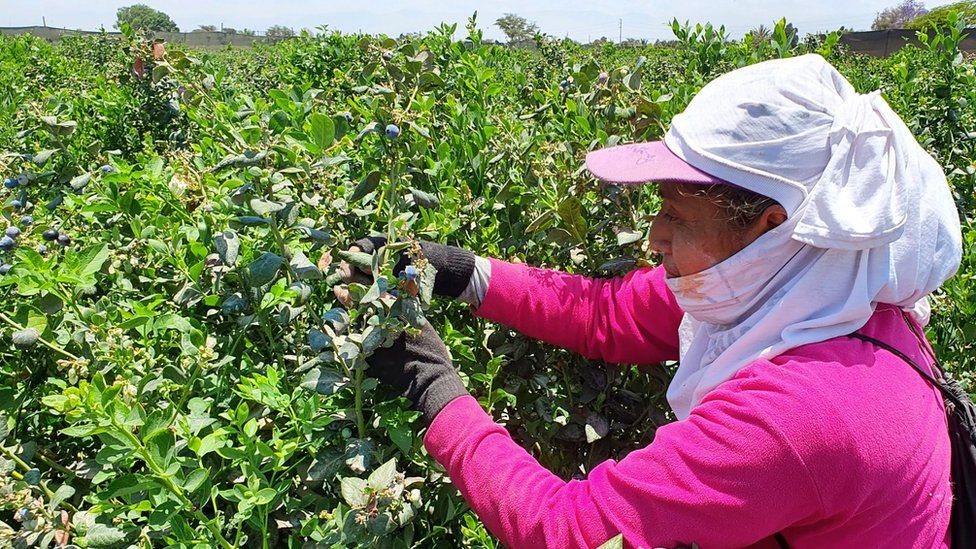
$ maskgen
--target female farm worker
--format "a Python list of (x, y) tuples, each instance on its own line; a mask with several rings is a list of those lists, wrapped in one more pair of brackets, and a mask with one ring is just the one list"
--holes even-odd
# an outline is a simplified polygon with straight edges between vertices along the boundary
[[(889, 344), (928, 369), (931, 363), (920, 328), (928, 320), (927, 296), (955, 272), (961, 259), (961, 230), (945, 175), (878, 93), (860, 95), (823, 57), (811, 55), (757, 64), (728, 73), (705, 86), (671, 126), (663, 141), (614, 147), (590, 153), (586, 165), (598, 179), (620, 184), (657, 183), (664, 202), (649, 234), (650, 245), (662, 258), (662, 266), (637, 270), (619, 279), (594, 279), (479, 257), (457, 248), (425, 243), (423, 253), (438, 269), (434, 293), (468, 300), (478, 316), (511, 326), (524, 334), (613, 363), (681, 362), (666, 395), (679, 421), (658, 428), (653, 444), (596, 466), (585, 480), (564, 481), (538, 464), (466, 391), (434, 329), (428, 325), (418, 336), (402, 337), (369, 359), (370, 373), (402, 390), (430, 424), (423, 442), (488, 528), (509, 547), (595, 547), (622, 533), (626, 547), (778, 547), (947, 547), (951, 500), (949, 439), (941, 395), (904, 361), (873, 344), (847, 336), (856, 332)], [(370, 252), (377, 240), (358, 242)]]

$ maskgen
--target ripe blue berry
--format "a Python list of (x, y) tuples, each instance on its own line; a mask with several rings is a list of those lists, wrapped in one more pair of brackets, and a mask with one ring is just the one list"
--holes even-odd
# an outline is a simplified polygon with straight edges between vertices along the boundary
[(393, 58), (393, 53), (390, 51), (384, 51), (382, 55), (383, 60), (388, 62), (392, 60)]
[(26, 226), (32, 225), (34, 222), (34, 220), (32, 216), (26, 216), (21, 219), (21, 223)]
[(19, 183), (17, 179), (13, 178), (9, 178), (4, 181), (4, 186), (9, 189), (14, 189), (18, 187)]
[(65, 248), (71, 244), (71, 239), (67, 234), (63, 234), (63, 233), (58, 235), (57, 239), (57, 243)]
[(36, 249), (38, 253), (44, 254), (48, 252), (48, 247), (44, 244), (39, 244)]
[(605, 83), (608, 79), (609, 75), (606, 71), (602, 71), (598, 76), (598, 82), (601, 84)]
[(342, 113), (343, 116), (347, 122), (347, 123), (352, 124), (353, 122), (353, 117), (352, 113), (351, 113), (347, 111), (347, 112)]
[(50, 229), (43, 231), (42, 236), (45, 241), (53, 241), (57, 239), (59, 235), (58, 231), (54, 229)]
[(112, 173), (116, 171), (115, 167), (111, 165), (104, 165), (101, 167), (101, 171), (103, 174)]
[(398, 126), (394, 124), (389, 124), (385, 130), (385, 134), (388, 139), (397, 139), (400, 134), (400, 130)]
[(11, 270), (12, 266), (13, 265), (6, 264), (4, 265), (0, 265), (0, 275), (5, 275)]
[(19, 199), (15, 199), (10, 202), (10, 206), (16, 210), (18, 210), (22, 208), (22, 203)]
[(10, 251), (15, 248), (16, 245), (14, 240), (10, 236), (5, 236), (0, 239), (0, 250), (5, 251)]
[(412, 265), (407, 265), (404, 270), (405, 277), (409, 280), (417, 280), (419, 274), (416, 266)]
[(9, 226), (5, 231), (5, 235), (12, 239), (15, 239), (21, 235), (21, 231), (18, 227), (14, 226)]

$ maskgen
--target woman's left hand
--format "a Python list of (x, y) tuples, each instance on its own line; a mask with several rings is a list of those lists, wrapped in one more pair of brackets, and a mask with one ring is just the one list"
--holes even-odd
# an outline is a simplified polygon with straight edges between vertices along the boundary
[(423, 413), (428, 425), (432, 422), (437, 413), (452, 400), (468, 393), (452, 364), (447, 349), (430, 323), (425, 323), (418, 335), (401, 334), (390, 347), (380, 347), (366, 360), (370, 367), (369, 374), (392, 386), (412, 402), (415, 409)]

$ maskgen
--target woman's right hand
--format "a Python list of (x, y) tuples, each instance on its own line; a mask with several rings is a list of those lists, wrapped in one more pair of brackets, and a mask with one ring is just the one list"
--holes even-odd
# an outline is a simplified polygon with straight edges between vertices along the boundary
[[(440, 296), (454, 298), (459, 297), (468, 286), (475, 266), (475, 256), (472, 252), (453, 246), (448, 246), (425, 241), (420, 241), (421, 254), (437, 271), (434, 282), (433, 293)], [(372, 281), (372, 274), (369, 270), (356, 267), (345, 261), (340, 261), (339, 272), (342, 281), (348, 284), (354, 282), (369, 285)], [(359, 239), (350, 247), (348, 251), (372, 254), (379, 248), (386, 245), (386, 237), (376, 236)], [(406, 266), (411, 264), (411, 259), (406, 253), (402, 253), (393, 271), (397, 275), (404, 270)], [(335, 296), (347, 307), (350, 302), (348, 289), (338, 286), (334, 288)]]

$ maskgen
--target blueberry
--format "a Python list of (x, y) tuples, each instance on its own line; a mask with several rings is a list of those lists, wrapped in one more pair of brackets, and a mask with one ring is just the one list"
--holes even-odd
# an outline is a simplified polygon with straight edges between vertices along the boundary
[(204, 210), (208, 213), (212, 213), (213, 211), (213, 207), (211, 204), (207, 204), (204, 206)]
[(6, 264), (4, 265), (0, 265), (0, 275), (5, 275), (11, 270), (12, 266), (13, 265)]
[(19, 183), (17, 179), (13, 178), (9, 178), (4, 181), (4, 186), (9, 189), (14, 189), (18, 187)]
[(349, 124), (353, 124), (353, 117), (352, 113), (351, 113), (347, 111), (347, 112), (342, 113), (342, 115)]
[(57, 243), (65, 248), (71, 244), (71, 237), (64, 233), (58, 235), (57, 239)]
[(409, 280), (416, 280), (418, 277), (418, 272), (416, 266), (412, 265), (407, 265), (404, 270), (405, 277)]
[(111, 165), (103, 165), (100, 169), (103, 174), (112, 173), (116, 171), (115, 167)]
[(394, 124), (389, 124), (385, 129), (385, 134), (388, 139), (396, 139), (400, 136), (400, 131), (399, 127)]
[(10, 236), (5, 236), (0, 239), (0, 250), (5, 251), (10, 251), (15, 248), (16, 245), (14, 240)]
[(606, 71), (602, 71), (598, 76), (598, 82), (601, 84), (605, 83), (608, 79), (609, 75)]
[(6, 236), (12, 239), (15, 239), (21, 235), (21, 231), (18, 227), (14, 226), (9, 226), (5, 231)]
[(26, 216), (21, 219), (22, 226), (23, 225), (28, 226), (33, 224), (34, 220), (32, 216)]
[(559, 86), (565, 88), (569, 86), (569, 84), (567, 80), (564, 80), (560, 82)]
[(16, 210), (18, 210), (22, 207), (22, 203), (19, 199), (15, 199), (10, 202), (10, 206)]
[(44, 244), (39, 244), (36, 249), (39, 253), (43, 254), (47, 253), (48, 249), (48, 247)]
[(393, 58), (393, 53), (390, 51), (384, 51), (382, 55), (383, 60), (388, 62), (392, 60)]
[(45, 241), (53, 241), (57, 239), (59, 235), (58, 231), (54, 229), (50, 229), (43, 231), (42, 236)]

